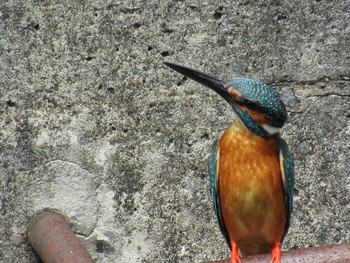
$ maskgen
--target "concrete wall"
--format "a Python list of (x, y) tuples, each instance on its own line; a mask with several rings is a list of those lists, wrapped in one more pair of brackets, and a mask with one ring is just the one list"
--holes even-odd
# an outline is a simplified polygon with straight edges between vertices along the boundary
[(350, 5), (348, 1), (248, 1), (147, 1), (146, 5), (137, 1), (3, 1), (0, 5), (0, 198), (0, 262), (39, 262), (25, 239), (26, 226), (35, 212), (47, 208), (56, 209), (67, 216), (96, 262), (194, 262), (229, 257), (229, 252), (219, 230), (210, 200), (207, 167), (211, 144), (236, 117), (219, 96), (163, 66), (162, 61), (169, 60), (199, 69), (226, 79), (239, 76), (254, 77), (269, 83), (280, 92), (288, 108), (289, 118), (282, 135), (294, 152), (296, 172), (296, 190), (293, 218), (283, 248), (292, 249), (334, 243), (350, 242), (350, 35)]

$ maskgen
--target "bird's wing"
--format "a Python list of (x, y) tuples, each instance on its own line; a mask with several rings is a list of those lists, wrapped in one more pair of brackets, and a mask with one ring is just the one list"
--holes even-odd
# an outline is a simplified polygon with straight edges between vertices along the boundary
[(285, 193), (285, 201), (286, 223), (284, 235), (285, 236), (288, 230), (290, 223), (293, 201), (294, 179), (294, 165), (292, 155), (286, 143), (283, 139), (279, 138), (278, 141), (280, 152), (280, 164), (282, 175)]
[(214, 208), (222, 234), (223, 234), (229, 247), (231, 248), (230, 238), (229, 237), (223, 218), (221, 210), (220, 198), (219, 179), (220, 181), (219, 169), (219, 165), (220, 151), (219, 146), (218, 144), (219, 140), (216, 140), (213, 145), (212, 148), (210, 159), (209, 167), (210, 183), (210, 189), (212, 197)]

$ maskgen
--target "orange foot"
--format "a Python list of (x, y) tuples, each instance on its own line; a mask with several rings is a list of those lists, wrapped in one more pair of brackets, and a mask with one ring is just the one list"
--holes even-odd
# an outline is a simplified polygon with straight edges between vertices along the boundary
[(271, 263), (281, 263), (281, 244), (277, 243), (276, 243), (272, 249), (271, 252), (272, 256), (272, 260)]
[(238, 250), (237, 243), (233, 241), (231, 241), (231, 258), (230, 263), (241, 263), (240, 254), (239, 256)]

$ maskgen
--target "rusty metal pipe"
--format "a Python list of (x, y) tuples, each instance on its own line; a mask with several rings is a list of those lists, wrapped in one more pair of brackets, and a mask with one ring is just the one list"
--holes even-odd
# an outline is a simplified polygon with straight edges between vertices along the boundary
[[(346, 263), (350, 262), (350, 242), (349, 244), (329, 245), (318, 247), (302, 249), (294, 250), (287, 251), (282, 253), (281, 261), (284, 263), (309, 263), (313, 262), (322, 263)], [(254, 263), (271, 262), (271, 255), (266, 254), (264, 255), (250, 256), (242, 259), (242, 262), (247, 263)], [(218, 261), (211, 261), (206, 263), (229, 263), (229, 260), (220, 260)]]
[(57, 213), (45, 211), (33, 218), (28, 229), (28, 240), (30, 244), (40, 257), (44, 263), (92, 263), (94, 262), (90, 255), (71, 229), (65, 219)]

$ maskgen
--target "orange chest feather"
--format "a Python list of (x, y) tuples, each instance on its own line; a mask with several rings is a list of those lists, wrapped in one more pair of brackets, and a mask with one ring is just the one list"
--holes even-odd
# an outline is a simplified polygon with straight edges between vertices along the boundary
[(242, 180), (240, 186), (258, 184), (271, 180), (274, 181), (276, 176), (280, 181), (281, 170), (280, 172), (279, 157), (279, 150), (274, 138), (272, 139), (266, 140), (248, 132), (242, 127), (233, 125), (225, 132), (221, 139), (219, 144), (220, 154), (220, 174), (224, 173), (227, 178), (227, 176), (235, 180)]
[(222, 137), (219, 143), (220, 154), (219, 159), (219, 173), (220, 201), (226, 225), (231, 238), (236, 239), (245, 238), (252, 239), (261, 237), (266, 240), (273, 239), (279, 242), (283, 234), (285, 218), (284, 201), (284, 193), (279, 158), (279, 150), (277, 145), (275, 139), (266, 140), (254, 135), (246, 130), (240, 124), (236, 123), (227, 130)]

